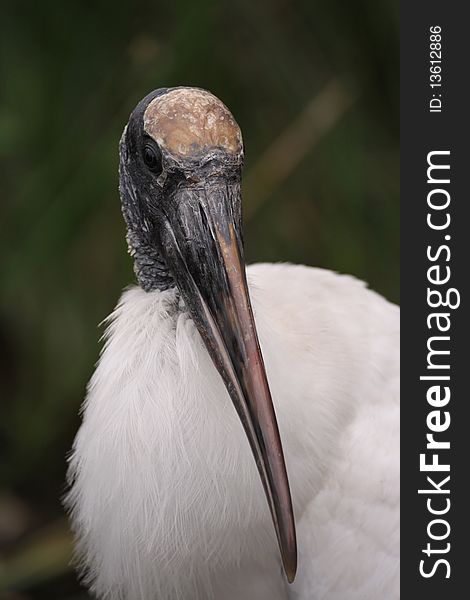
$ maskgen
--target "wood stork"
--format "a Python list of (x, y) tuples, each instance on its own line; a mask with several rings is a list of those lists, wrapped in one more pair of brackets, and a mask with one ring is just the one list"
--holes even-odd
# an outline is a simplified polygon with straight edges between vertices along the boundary
[[(88, 388), (81, 425), (70, 458), (67, 506), (70, 510), (85, 580), (99, 598), (134, 600), (220, 599), (389, 600), (398, 598), (399, 493), (398, 488), (398, 309), (354, 278), (304, 266), (260, 264), (244, 269), (240, 188), (243, 151), (241, 132), (230, 112), (215, 96), (201, 89), (182, 87), (156, 90), (144, 98), (133, 111), (120, 142), (120, 191), (129, 247), (139, 285), (126, 290), (108, 321), (103, 352)], [(294, 513), (299, 537), (299, 570), (295, 583), (297, 556)]]

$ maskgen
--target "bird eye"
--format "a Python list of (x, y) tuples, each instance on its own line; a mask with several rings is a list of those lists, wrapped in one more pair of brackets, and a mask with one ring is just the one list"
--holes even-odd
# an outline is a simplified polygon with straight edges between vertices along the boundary
[(156, 172), (162, 170), (161, 161), (161, 155), (159, 151), (153, 146), (149, 144), (146, 144), (143, 149), (143, 159), (146, 165), (151, 171)]

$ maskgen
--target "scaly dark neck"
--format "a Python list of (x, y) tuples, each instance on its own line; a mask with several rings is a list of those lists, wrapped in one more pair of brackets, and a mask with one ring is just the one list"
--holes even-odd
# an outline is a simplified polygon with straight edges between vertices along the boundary
[(144, 243), (138, 233), (128, 231), (127, 238), (128, 250), (134, 262), (134, 271), (136, 275), (138, 283), (143, 290), (147, 292), (158, 290), (163, 291), (175, 287), (175, 283), (162, 257), (155, 248)]

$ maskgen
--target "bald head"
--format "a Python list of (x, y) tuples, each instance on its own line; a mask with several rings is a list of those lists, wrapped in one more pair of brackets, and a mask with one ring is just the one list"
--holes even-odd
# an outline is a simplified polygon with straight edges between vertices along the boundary
[(184, 159), (192, 156), (196, 157), (206, 153), (212, 149), (221, 149), (235, 157), (242, 154), (242, 138), (240, 129), (227, 107), (215, 96), (209, 92), (196, 88), (175, 88), (164, 94), (156, 97), (148, 105), (144, 114), (144, 130), (163, 149), (176, 158)]

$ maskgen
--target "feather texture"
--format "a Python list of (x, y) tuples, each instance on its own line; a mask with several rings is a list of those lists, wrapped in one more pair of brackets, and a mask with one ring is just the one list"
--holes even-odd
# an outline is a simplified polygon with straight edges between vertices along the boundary
[(398, 383), (399, 309), (351, 277), (302, 266), (261, 264), (248, 267), (248, 279), (255, 318), (279, 425), (291, 487), (299, 537), (299, 568), (296, 582), (288, 587), (282, 575), (274, 531), (265, 496), (246, 437), (224, 386), (175, 290), (145, 292), (136, 286), (126, 290), (108, 321), (103, 352), (89, 385), (83, 409), (83, 422), (75, 441), (69, 467), (70, 490), (66, 499), (77, 538), (77, 550), (84, 576), (98, 597), (120, 600), (252, 599), (349, 600), (398, 599), (399, 476)]

